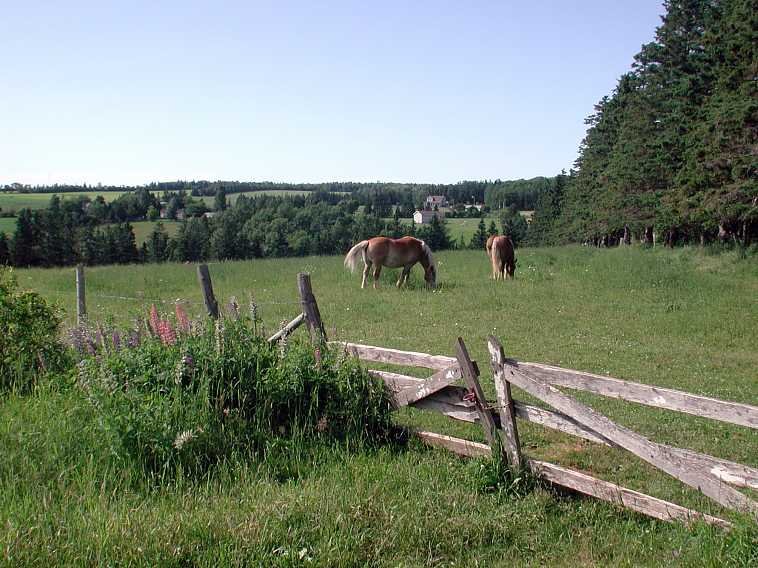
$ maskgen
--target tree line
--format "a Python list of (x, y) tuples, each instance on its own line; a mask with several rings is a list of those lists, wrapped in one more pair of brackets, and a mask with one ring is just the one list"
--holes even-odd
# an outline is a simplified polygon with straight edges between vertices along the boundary
[(652, 42), (646, 44), (634, 58), (632, 70), (622, 76), (613, 92), (602, 98), (586, 121), (588, 128), (573, 169), (555, 179), (539, 197), (528, 241), (538, 245), (581, 241), (602, 242), (637, 239), (649, 242), (656, 237), (668, 245), (721, 239), (748, 245), (758, 233), (758, 80), (758, 14), (754, 0), (669, 0), (664, 3), (666, 12)]
[[(357, 241), (377, 235), (398, 237), (410, 234), (424, 239), (435, 251), (453, 247), (445, 222), (435, 219), (430, 225), (418, 226), (402, 222), (397, 209), (390, 220), (360, 211), (357, 199), (344, 198), (334, 201), (334, 195), (316, 192), (305, 196), (283, 197), (263, 196), (252, 198), (242, 195), (230, 206), (221, 192), (217, 192), (216, 211), (213, 217), (201, 215), (188, 217), (180, 225), (176, 235), (170, 236), (161, 222), (157, 223), (142, 245), (137, 245), (131, 221), (146, 218), (161, 202), (145, 188), (129, 198), (128, 204), (83, 198), (67, 200), (54, 195), (46, 209), (22, 209), (18, 216), (15, 231), (10, 239), (0, 232), (0, 264), (51, 267), (82, 263), (90, 265), (118, 263), (247, 259), (251, 258), (335, 254), (343, 253)], [(163, 194), (169, 201), (163, 210), (192, 198), (181, 192)], [(125, 219), (120, 213), (125, 206), (128, 214)]]

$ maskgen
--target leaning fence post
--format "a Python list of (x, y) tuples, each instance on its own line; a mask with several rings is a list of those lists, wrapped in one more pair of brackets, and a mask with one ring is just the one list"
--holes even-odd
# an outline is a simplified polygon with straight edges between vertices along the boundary
[(219, 315), (218, 303), (214, 295), (210, 273), (206, 264), (202, 264), (197, 266), (198, 279), (203, 295), (205, 305), (209, 316), (214, 319), (218, 319)]
[(479, 373), (474, 363), (470, 358), (466, 347), (461, 337), (459, 337), (456, 344), (456, 356), (464, 378), (470, 390), (472, 391), (475, 398), (475, 402), (484, 431), (486, 437), (491, 448), (493, 457), (499, 451), (503, 458), (507, 459), (497, 426), (489, 408), (483, 391), (477, 377)]
[(498, 402), (501, 427), (505, 434), (505, 447), (511, 466), (517, 469), (521, 467), (523, 462), (521, 454), (514, 403), (511, 393), (510, 383), (506, 380), (504, 371), (505, 357), (503, 347), (497, 338), (491, 335), (488, 338), (488, 347), (491, 357), (491, 365), (493, 372)]
[(298, 273), (298, 288), (301, 300), (302, 309), (312, 341), (326, 341), (327, 337), (320, 314), (317, 302), (311, 287), (310, 274), (306, 273)]
[(77, 325), (81, 326), (85, 323), (86, 317), (85, 281), (84, 267), (81, 263), (76, 266), (76, 285), (77, 307)]

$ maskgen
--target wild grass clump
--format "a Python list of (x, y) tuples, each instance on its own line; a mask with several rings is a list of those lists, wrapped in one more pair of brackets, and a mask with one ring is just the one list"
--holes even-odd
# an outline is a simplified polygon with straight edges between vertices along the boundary
[(12, 269), (0, 268), (0, 393), (9, 391), (28, 392), (37, 382), (38, 378), (48, 373), (57, 373), (66, 369), (71, 363), (65, 346), (59, 341), (58, 333), (62, 318), (60, 311), (36, 292), (19, 290)]
[(78, 369), (78, 383), (95, 408), (114, 457), (140, 465), (148, 475), (162, 477), (180, 470), (197, 474), (232, 455), (280, 459), (281, 448), (332, 441), (363, 445), (385, 438), (391, 426), (389, 398), (382, 383), (372, 378), (352, 359), (305, 342), (271, 345), (255, 331), (253, 323), (247, 319), (228, 319), (212, 324), (188, 326), (186, 333), (152, 313), (149, 324), (154, 333), (130, 340), (132, 347), (110, 345), (81, 360)]

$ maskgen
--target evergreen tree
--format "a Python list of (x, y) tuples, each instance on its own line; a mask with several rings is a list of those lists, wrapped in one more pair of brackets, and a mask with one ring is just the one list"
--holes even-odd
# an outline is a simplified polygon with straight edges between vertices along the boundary
[(524, 218), (519, 212), (509, 208), (504, 211), (501, 216), (501, 224), (503, 235), (509, 236), (516, 246), (520, 245), (524, 240), (527, 234), (528, 226)]
[(486, 227), (485, 222), (483, 217), (480, 217), (476, 232), (472, 237), (470, 244), (470, 248), (475, 249), (484, 249), (487, 239)]
[(488, 237), (492, 236), (496, 236), (499, 234), (494, 220), (492, 220), (487, 231), (487, 235)]
[(223, 186), (221, 186), (217, 189), (214, 201), (214, 207), (215, 211), (220, 212), (226, 210), (227, 204), (226, 192)]
[(11, 259), (10, 254), (7, 237), (4, 232), (0, 232), (0, 266), (8, 265)]
[(448, 249), (451, 245), (449, 238), (448, 231), (445, 222), (440, 220), (437, 215), (433, 216), (427, 231), (422, 237), (433, 251)]
[(144, 258), (146, 262), (164, 262), (167, 258), (169, 236), (162, 222), (158, 222), (153, 229), (144, 244)]
[(37, 261), (36, 240), (33, 213), (28, 209), (22, 209), (17, 218), (16, 227), (12, 241), (12, 257), (14, 265), (23, 267), (35, 265)]

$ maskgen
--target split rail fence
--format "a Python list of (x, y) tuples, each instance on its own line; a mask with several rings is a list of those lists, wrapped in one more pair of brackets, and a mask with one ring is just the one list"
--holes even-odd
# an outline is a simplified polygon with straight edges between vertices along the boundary
[[(507, 357), (497, 337), (489, 336), (488, 348), (497, 401), (489, 402), (479, 380), (481, 373), (476, 361), (472, 361), (462, 337), (456, 340), (456, 357), (422, 353), (347, 342), (330, 341), (365, 362), (422, 368), (434, 372), (427, 379), (376, 369), (368, 369), (371, 375), (383, 380), (393, 394), (396, 408), (408, 406), (440, 413), (454, 420), (483, 425), (486, 444), (426, 431), (414, 431), (415, 435), (426, 444), (469, 457), (488, 456), (496, 452), (515, 470), (528, 469), (540, 478), (556, 486), (601, 499), (661, 520), (688, 522), (698, 520), (728, 528), (730, 522), (561, 466), (523, 456), (519, 439), (517, 418), (603, 445), (623, 449), (702, 493), (726, 508), (748, 513), (758, 519), (758, 504), (734, 488), (758, 489), (758, 469), (698, 452), (658, 443), (616, 423), (556, 388), (561, 387), (707, 418), (758, 430), (758, 407), (544, 364), (517, 361)], [(305, 323), (312, 341), (320, 344), (328, 340), (308, 273), (299, 273), (298, 288), (302, 312), (269, 338), (270, 342), (279, 341)], [(217, 303), (207, 265), (198, 265), (198, 278), (208, 315), (215, 319), (220, 316)], [(86, 317), (83, 268), (77, 266), (77, 315), (80, 322)], [(513, 399), (513, 385), (553, 408), (544, 408)], [(465, 387), (454, 384), (461, 380), (465, 382)]]
[[(600, 444), (623, 449), (699, 491), (724, 507), (758, 516), (758, 504), (734, 487), (758, 489), (758, 469), (693, 451), (654, 442), (618, 424), (559, 390), (558, 386), (713, 419), (758, 430), (758, 407), (548, 365), (518, 361), (506, 357), (498, 338), (489, 336), (488, 347), (497, 400), (495, 404), (487, 401), (479, 380), (480, 372), (460, 337), (456, 343), (456, 358), (352, 343), (339, 342), (347, 351), (365, 362), (424, 368), (435, 372), (426, 380), (385, 370), (369, 369), (369, 373), (383, 380), (393, 392), (396, 407), (408, 406), (441, 413), (454, 420), (482, 424), (487, 445), (427, 431), (415, 431), (416, 436), (426, 443), (467, 457), (486, 456), (496, 452), (514, 469), (528, 468), (540, 478), (557, 486), (605, 500), (658, 519), (689, 522), (696, 519), (724, 527), (731, 526), (729, 522), (558, 465), (525, 457), (521, 451), (516, 418), (528, 421)], [(515, 400), (511, 391), (512, 384), (553, 408), (543, 408)], [(453, 384), (461, 379), (465, 380), (466, 388)]]

